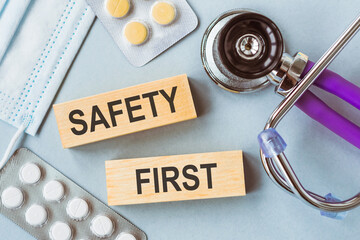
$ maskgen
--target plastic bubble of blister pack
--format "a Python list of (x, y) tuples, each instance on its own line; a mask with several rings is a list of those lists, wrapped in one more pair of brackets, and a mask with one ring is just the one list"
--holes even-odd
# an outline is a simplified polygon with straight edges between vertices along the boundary
[(0, 172), (0, 212), (28, 232), (37, 239), (65, 240), (80, 239), (96, 239), (147, 240), (145, 233), (66, 177), (26, 148), (22, 148), (17, 150)]
[(195, 29), (198, 24), (197, 16), (185, 0), (92, 0), (86, 0), (92, 9), (103, 24), (114, 40), (131, 64), (139, 67), (144, 65), (170, 47)]

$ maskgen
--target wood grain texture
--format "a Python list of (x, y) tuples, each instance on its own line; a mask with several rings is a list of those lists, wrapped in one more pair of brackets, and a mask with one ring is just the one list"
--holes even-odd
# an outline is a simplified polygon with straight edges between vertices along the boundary
[[(53, 106), (61, 140), (64, 148), (68, 148), (98, 141), (136, 132), (183, 121), (196, 118), (197, 116), (193, 101), (187, 76), (184, 74), (177, 76), (164, 79), (123, 89), (113, 91), (68, 102), (57, 104)], [(74, 125), (74, 120), (70, 121), (70, 116), (85, 122), (87, 127), (85, 133), (75, 135), (73, 131), (85, 130), (85, 126), (78, 123)], [(97, 122), (102, 117), (98, 114), (102, 114), (107, 123), (103, 124), (98, 123), (92, 128), (94, 110), (95, 106), (98, 110), (95, 115)], [(115, 114), (112, 118), (108, 103), (118, 101), (118, 102), (112, 106), (112, 113), (122, 110), (122, 114)], [(174, 90), (173, 109), (171, 107), (171, 101), (165, 97), (170, 97)], [(157, 94), (150, 97), (144, 95), (155, 92)], [(129, 106), (134, 107), (140, 106), (140, 108), (131, 110)], [(132, 114), (132, 118), (136, 120), (132, 122), (129, 114)], [(117, 123), (114, 124), (114, 118)], [(129, 98), (133, 98), (130, 102)]]
[[(242, 151), (228, 151), (224, 152), (217, 152), (156, 157), (105, 161), (108, 202), (109, 205), (121, 205), (173, 201), (224, 197), (241, 196), (246, 195), (243, 165)], [(179, 192), (171, 183), (167, 182), (167, 192), (164, 193), (162, 173), (162, 168), (173, 167), (179, 170), (179, 177), (175, 180), (181, 189)], [(191, 170), (187, 171), (199, 179), (199, 184), (197, 188), (192, 190), (185, 189), (184, 182), (189, 186), (195, 186), (195, 180), (184, 177), (183, 172), (184, 166), (192, 165), (198, 168), (196, 172)], [(199, 167), (204, 165), (216, 163), (216, 167), (211, 168), (211, 188), (209, 188), (209, 178), (207, 169)], [(141, 184), (141, 194), (139, 194), (139, 179), (137, 179), (136, 170), (150, 170), (140, 175), (143, 181), (150, 180)], [(153, 174), (156, 170), (158, 174), (158, 192), (155, 191), (156, 179)], [(172, 171), (167, 171), (167, 177), (171, 177), (175, 175)]]

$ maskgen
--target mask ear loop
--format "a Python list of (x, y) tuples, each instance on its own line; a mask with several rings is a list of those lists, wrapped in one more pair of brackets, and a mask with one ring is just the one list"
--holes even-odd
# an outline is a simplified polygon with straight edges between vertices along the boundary
[(11, 139), (3, 156), (0, 162), (0, 169), (2, 169), (7, 162), (11, 153), (11, 152), (15, 145), (23, 134), (30, 123), (30, 122), (28, 119), (24, 121), (24, 122), (18, 129)]

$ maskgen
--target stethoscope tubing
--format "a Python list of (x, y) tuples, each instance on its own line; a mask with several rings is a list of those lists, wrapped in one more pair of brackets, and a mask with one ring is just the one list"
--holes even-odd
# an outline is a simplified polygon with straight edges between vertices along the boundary
[[(314, 85), (342, 99), (350, 104), (356, 108), (360, 110), (360, 88), (354, 84), (348, 81), (339, 75), (327, 69), (315, 80)], [(304, 70), (304, 75), (313, 67), (314, 63), (309, 60)]]
[[(323, 125), (333, 132), (360, 149), (360, 127), (355, 124), (344, 117), (331, 108), (324, 102), (309, 90), (307, 90), (296, 103), (295, 105), (309, 116)], [(314, 81), (314, 86), (318, 87), (344, 100), (360, 110), (360, 88), (343, 78), (339, 75), (327, 69)], [(304, 75), (310, 70), (314, 63), (309, 61), (304, 71)]]
[[(336, 212), (349, 210), (359, 205), (360, 205), (360, 193), (346, 200), (338, 202), (329, 202), (323, 197), (309, 191), (304, 188), (294, 172), (284, 153), (283, 152), (271, 157), (266, 157), (262, 149), (260, 149), (260, 156), (265, 170), (273, 182), (289, 193), (293, 194), (301, 200), (313, 207), (327, 211)], [(304, 77), (294, 89), (279, 105), (273, 112), (269, 118), (265, 126), (265, 130), (272, 128), (275, 128), (286, 114), (306, 92), (308, 89), (337, 55), (358, 31), (360, 27), (360, 14), (342, 34), (320, 59), (311, 68)], [(355, 93), (358, 91), (342, 81), (341, 86), (345, 86)], [(349, 99), (345, 98), (356, 106), (357, 100), (352, 97)], [(334, 92), (338, 96), (343, 96), (338, 90)], [(328, 87), (326, 83), (323, 87)]]
[(273, 181), (277, 185), (287, 192), (294, 195), (308, 205), (325, 211), (334, 212), (338, 212), (347, 211), (352, 209), (356, 207), (360, 204), (360, 193), (346, 200), (337, 202), (327, 202), (325, 198), (304, 188), (293, 170), (284, 153), (278, 155), (271, 158), (265, 158), (265, 157), (261, 150), (261, 158), (267, 172), (269, 176)]

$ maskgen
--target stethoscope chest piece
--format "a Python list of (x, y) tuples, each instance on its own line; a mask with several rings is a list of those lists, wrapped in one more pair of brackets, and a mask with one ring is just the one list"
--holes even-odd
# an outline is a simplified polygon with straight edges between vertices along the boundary
[(267, 76), (273, 70), (274, 70), (281, 60), (284, 49), (282, 36), (278, 28), (271, 20), (264, 16), (255, 12), (244, 10), (233, 10), (224, 13), (213, 21), (206, 30), (202, 40), (201, 53), (203, 64), (206, 71), (213, 81), (223, 88), (233, 92), (249, 92), (260, 89), (269, 83)]

